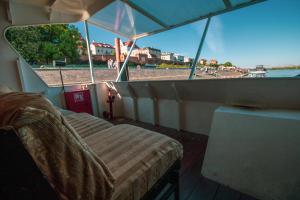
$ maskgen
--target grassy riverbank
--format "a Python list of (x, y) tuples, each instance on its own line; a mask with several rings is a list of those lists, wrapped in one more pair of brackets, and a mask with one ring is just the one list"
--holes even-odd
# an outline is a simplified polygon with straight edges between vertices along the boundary
[(300, 66), (285, 66), (283, 67), (276, 67), (268, 68), (268, 70), (291, 70), (300, 69)]
[(164, 69), (168, 68), (171, 69), (183, 69), (181, 68), (186, 69), (191, 67), (187, 65), (182, 65), (168, 64), (163, 63), (159, 65), (155, 68)]

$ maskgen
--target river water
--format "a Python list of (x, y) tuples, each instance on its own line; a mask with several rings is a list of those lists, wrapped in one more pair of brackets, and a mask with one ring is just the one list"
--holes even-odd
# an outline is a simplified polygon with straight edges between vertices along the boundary
[(300, 69), (297, 69), (293, 70), (268, 70), (266, 74), (267, 77), (295, 77), (295, 76), (300, 74)]

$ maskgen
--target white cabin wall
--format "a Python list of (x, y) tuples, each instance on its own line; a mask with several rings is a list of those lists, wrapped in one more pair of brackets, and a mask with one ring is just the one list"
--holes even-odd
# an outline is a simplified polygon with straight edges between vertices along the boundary
[(46, 94), (44, 95), (49, 99), (50, 99), (52, 103), (56, 106), (60, 107), (61, 108), (66, 108), (65, 105), (65, 103), (62, 87), (58, 86), (56, 87), (52, 87), (48, 89)]
[(5, 31), (11, 24), (8, 18), (7, 11), (7, 4), (3, 2), (0, 2), (0, 62), (0, 83), (9, 87), (13, 90), (16, 91), (37, 92), (46, 93), (48, 87), (32, 69), (30, 65), (24, 61), (21, 57), (11, 46), (8, 42), (5, 37)]
[(209, 134), (214, 111), (222, 104), (209, 102), (191, 101), (187, 101), (183, 103), (182, 114), (182, 130), (185, 130), (190, 132), (202, 134), (207, 135)]
[(212, 125), (202, 169), (202, 174), (206, 177), (243, 193), (250, 195), (258, 199), (269, 200), (293, 200), (300, 199), (300, 150), (299, 146), (300, 140), (300, 112), (295, 110), (291, 111), (287, 110), (264, 110), (250, 109), (231, 107), (219, 107), (214, 114)]
[(13, 90), (20, 91), (22, 90), (21, 81), (19, 78), (17, 66), (17, 60), (18, 56), (17, 55), (12, 49), (5, 38), (5, 29), (10, 26), (10, 22), (8, 21), (6, 7), (7, 4), (1, 1), (0, 4), (0, 83), (9, 87)]
[[(268, 78), (254, 79), (246, 78), (244, 79), (229, 79), (181, 81), (147, 81), (125, 82), (116, 82), (112, 83), (121, 97), (121, 102), (123, 110), (118, 113), (120, 117), (124, 117), (148, 123), (201, 134), (209, 135), (214, 112), (218, 107), (226, 105), (248, 107), (255, 109), (285, 109), (300, 110), (300, 94), (299, 92), (300, 78)], [(137, 113), (135, 118), (134, 112)]]
[[(5, 37), (5, 31), (11, 24), (8, 18), (7, 13), (7, 4), (1, 1), (0, 4), (0, 84), (5, 85), (15, 91), (31, 92), (35, 92), (40, 93), (44, 95), (52, 101), (54, 105), (59, 106), (57, 107), (65, 108), (64, 97), (62, 91), (62, 87), (50, 87), (39, 77), (28, 63), (16, 51), (9, 43)], [(97, 97), (95, 85), (89, 85), (94, 116), (99, 116)], [(65, 87), (68, 89), (69, 87)]]
[(178, 107), (178, 103), (174, 100), (163, 99), (158, 101), (158, 117), (159, 125), (166, 127), (169, 127), (174, 129), (178, 129), (179, 117)]
[[(155, 125), (155, 119), (154, 115), (155, 111), (154, 112), (154, 107), (152, 99), (148, 98), (139, 98), (137, 102), (137, 109), (138, 117), (137, 115), (138, 120), (144, 122), (149, 123)], [(124, 105), (125, 107), (128, 105)]]
[(39, 93), (46, 94), (48, 89), (48, 85), (37, 75), (29, 64), (20, 56), (18, 59), (17, 64), (18, 62), (18, 68), (19, 76), (21, 79), (22, 86), (22, 90), (25, 92), (34, 92)]
[[(156, 112), (155, 109), (151, 98), (138, 98), (137, 114), (138, 112), (137, 121), (143, 122), (179, 130), (183, 130), (191, 132), (196, 133), (207, 135), (209, 134), (210, 128), (211, 123), (214, 111), (222, 104), (206, 102), (192, 101), (186, 101), (181, 103), (181, 108), (179, 108), (178, 103), (174, 100), (162, 99), (158, 100), (158, 107)], [(134, 119), (133, 101), (131, 98), (125, 97), (123, 100), (124, 113), (124, 117), (130, 119)], [(155, 111), (158, 116), (157, 123), (155, 120)]]
[(134, 100), (132, 98), (128, 97), (124, 97), (122, 98), (123, 110), (123, 114), (122, 112), (123, 117), (130, 119), (135, 119), (134, 102)]
[[(103, 113), (104, 111), (109, 112), (109, 104), (107, 103), (108, 97), (109, 88), (105, 82), (101, 82), (96, 84), (95, 85), (95, 101), (94, 101), (97, 107), (98, 111), (98, 115), (99, 117), (103, 117)], [(120, 96), (113, 90), (111, 90), (113, 95), (115, 96), (115, 101), (113, 104), (113, 113), (115, 117), (119, 117), (124, 116), (123, 107), (123, 102)]]

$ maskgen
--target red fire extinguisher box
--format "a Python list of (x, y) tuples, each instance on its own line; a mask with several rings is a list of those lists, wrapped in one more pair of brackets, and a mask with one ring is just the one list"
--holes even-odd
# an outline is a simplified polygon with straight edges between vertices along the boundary
[(89, 90), (78, 90), (80, 91), (76, 91), (64, 92), (64, 93), (66, 104), (67, 109), (78, 113), (84, 112), (86, 113), (93, 114), (92, 107), (91, 99)]

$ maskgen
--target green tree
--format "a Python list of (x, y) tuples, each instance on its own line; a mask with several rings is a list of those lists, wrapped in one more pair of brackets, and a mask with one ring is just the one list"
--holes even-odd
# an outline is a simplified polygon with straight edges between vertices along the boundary
[(48, 64), (52, 62), (52, 60), (59, 59), (65, 59), (69, 62), (74, 62), (79, 58), (79, 54), (77, 50), (79, 45), (86, 47), (82, 44), (81, 35), (75, 26), (71, 25), (43, 25), (41, 26), (16, 27), (9, 29), (6, 34), (7, 38), (15, 49), (31, 64), (37, 63), (42, 64)]
[(225, 67), (229, 67), (233, 66), (231, 62), (228, 62), (224, 63), (224, 65)]
[(215, 67), (216, 69), (219, 65), (218, 64), (214, 64), (210, 63), (209, 66), (211, 67)]
[(17, 51), (19, 53), (30, 63), (32, 64), (38, 61), (39, 60), (40, 40), (41, 36), (39, 31), (38, 30), (37, 32), (35, 27), (25, 27), (27, 28), (21, 27), (15, 27), (10, 29), (6, 32), (6, 36), (8, 40)]
[(69, 59), (70, 62), (74, 62), (75, 61), (79, 58), (79, 54), (77, 49), (81, 44), (81, 39), (80, 41), (81, 36), (77, 29), (76, 30), (75, 26), (71, 25), (59, 35), (59, 47), (62, 54), (65, 58)]
[(51, 61), (59, 59), (61, 59), (63, 56), (58, 46), (50, 42), (43, 42), (41, 45), (41, 52), (42, 52), (39, 58), (42, 62), (47, 64), (51, 63)]

